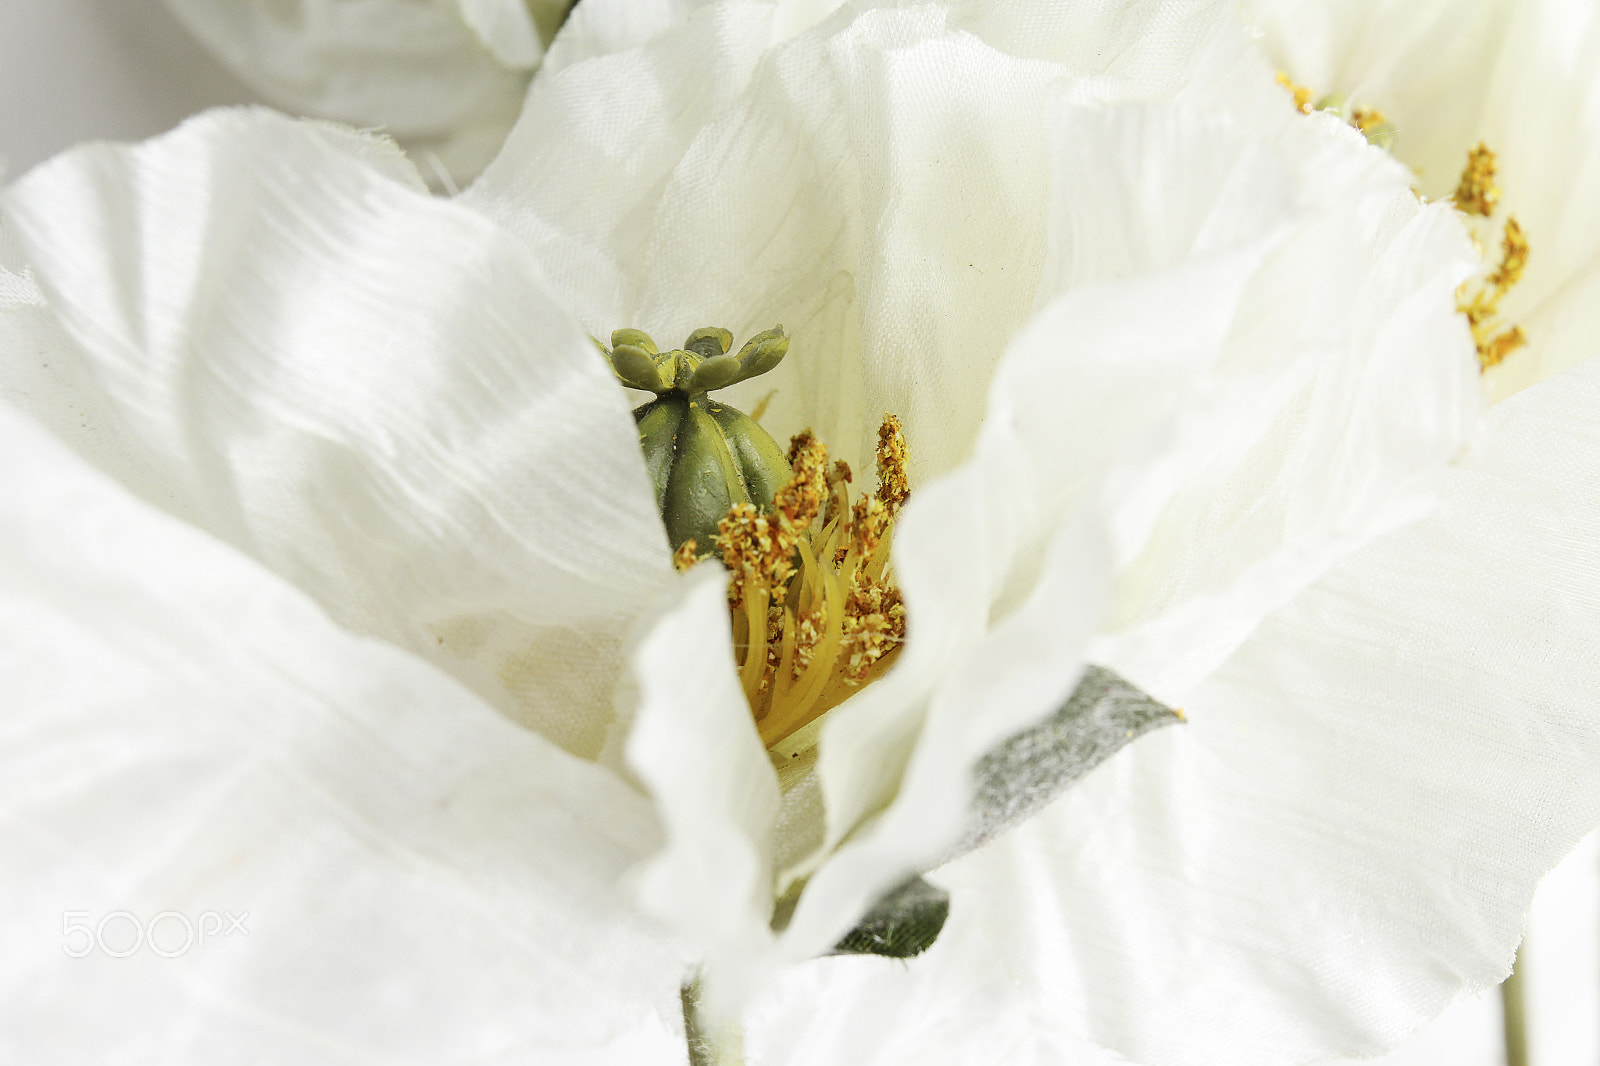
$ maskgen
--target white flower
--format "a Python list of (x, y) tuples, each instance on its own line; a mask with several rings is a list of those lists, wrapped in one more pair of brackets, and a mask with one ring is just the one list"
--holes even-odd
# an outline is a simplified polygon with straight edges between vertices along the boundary
[(1522, 327), (1529, 342), (1486, 378), (1497, 399), (1593, 356), (1600, 331), (1600, 220), (1591, 191), (1600, 179), (1600, 80), (1593, 74), (1600, 59), (1600, 11), (1583, 0), (1474, 0), (1470, 3), (1297, 0), (1252, 0), (1248, 5), (1262, 34), (1261, 46), (1291, 77), (1319, 91), (1346, 96), (1353, 105), (1381, 109), (1398, 128), (1394, 153), (1415, 170), (1420, 190), (1432, 198), (1451, 194), (1469, 149), (1481, 141), (1497, 154), (1501, 211), (1518, 219), (1532, 248), (1524, 278), (1506, 297), (1503, 318)]
[(449, 178), (464, 184), (491, 158), (517, 114), (530, 71), (537, 66), (569, 4), (564, 0), (277, 0), (166, 0), (167, 6), (231, 71), (273, 104), (296, 113), (335, 120), (362, 127), (382, 127), (420, 157), (429, 180), (443, 180), (429, 166), (444, 167)]
[[(746, 1017), (759, 1062), (1056, 1061), (1094, 1040), (1151, 1061), (1281, 1062), (1390, 1043), (1457, 989), (1503, 972), (1533, 880), (1595, 820), (1591, 573), (1567, 561), (1584, 529), (1593, 373), (1577, 373), (1500, 407), (1478, 452), (1452, 470), (1477, 404), (1471, 347), (1451, 294), (1473, 258), (1451, 210), (1417, 204), (1404, 169), (1330, 116), (1297, 116), (1233, 20), (1215, 5), (847, 8), (817, 22), (786, 6), (706, 5), (621, 52), (572, 53), (544, 73), (504, 154), (462, 201), (430, 200), (403, 160), (381, 143), (260, 113), (215, 113), (145, 146), (85, 148), (32, 174), (0, 200), (44, 292), (14, 274), (5, 288), (3, 391), (79, 454), (8, 415), (6, 526), (19, 713), (6, 737), (6, 846), (33, 875), (0, 1002), (25, 1004), (4, 1035), (27, 1053), (67, 1038), (94, 1055), (134, 1011), (152, 1037), (202, 1060), (250, 1042), (266, 1057), (335, 1061), (346, 1049), (403, 1060), (674, 1061), (669, 1010), (691, 962), (777, 985)], [(780, 788), (736, 689), (720, 578), (707, 567), (675, 580), (624, 399), (582, 334), (633, 325), (673, 337), (714, 320), (744, 335), (782, 320), (795, 339), (767, 420), (783, 432), (809, 425), (856, 462), (886, 407), (906, 420), (915, 491), (895, 537), (913, 628), (895, 669), (828, 716), (814, 787)], [(921, 960), (817, 959), (887, 886), (942, 854), (961, 830), (971, 760), (1061, 702), (1090, 658), (1189, 710), (1190, 725), (1147, 739), (1026, 827), (933, 875), (954, 893), (950, 928)], [(250, 909), (252, 934), (174, 959), (65, 958), (58, 910)], [(769, 911), (789, 872), (811, 874), (792, 924), (774, 936)], [(71, 995), (78, 1022), (64, 1036), (31, 995)]]

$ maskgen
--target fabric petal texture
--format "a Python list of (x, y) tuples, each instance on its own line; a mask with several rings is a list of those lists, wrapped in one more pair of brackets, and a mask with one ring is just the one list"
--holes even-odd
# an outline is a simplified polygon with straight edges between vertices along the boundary
[(646, 627), (642, 643), (632, 657), (640, 705), (626, 741), (628, 765), (653, 794), (670, 837), (666, 847), (639, 872), (638, 896), (642, 908), (677, 928), (688, 941), (718, 946), (709, 961), (714, 985), (708, 991), (719, 1002), (731, 1001), (733, 989), (715, 984), (750, 979), (739, 971), (761, 963), (772, 938), (769, 925), (773, 901), (771, 840), (779, 802), (778, 787), (736, 676), (726, 599), (726, 578), (718, 566), (703, 566), (686, 579), (686, 592), (656, 624)]
[[(939, 943), (908, 967), (887, 960), (823, 959), (794, 967), (751, 1021), (751, 1045), (776, 1062), (1102, 1061), (1081, 1039), (1141, 1063), (1282, 1063), (1365, 1057), (1391, 1046), (1466, 990), (1491, 986), (1507, 974), (1535, 884), (1600, 817), (1595, 601), (1600, 573), (1600, 508), (1592, 474), (1600, 457), (1600, 363), (1593, 360), (1504, 402), (1445, 486), (1442, 507), (1424, 521), (1367, 546), (1279, 609), (1185, 705), (1190, 723), (1141, 740), (1032, 822), (930, 876), (952, 893), (951, 919)], [(884, 1035), (885, 1020), (905, 1019), (893, 1041)]]
[[(343, 624), (459, 666), (466, 681), (571, 749), (592, 757), (602, 744), (629, 621), (671, 576), (665, 544), (625, 401), (574, 320), (551, 300), (526, 250), (479, 215), (427, 195), (393, 145), (259, 111), (213, 112), (141, 147), (87, 147), (44, 166), (4, 193), (4, 208), (54, 313), (78, 347), (60, 357), (81, 389), (59, 392), (63, 403), (93, 403), (114, 417), (110, 431), (163, 480), (133, 488), (239, 547), (317, 598)], [(45, 418), (78, 437), (69, 410)]]
[(8, 406), (0, 408), (0, 441), (11, 460), (0, 475), (0, 622), (8, 696), (3, 721), (0, 864), (9, 875), (0, 1044), (8, 1060), (93, 1061), (131, 1052), (184, 1063), (234, 1058), (246, 1047), (265, 1060), (331, 1064), (359, 1058), (443, 1062), (669, 1060), (679, 1038), (656, 1022), (652, 1004), (675, 991), (682, 960), (619, 893), (618, 879), (658, 844), (644, 799), (600, 768), (565, 754), (415, 656), (339, 628), (305, 595), (229, 546), (140, 502)]
[[(957, 899), (964, 883), (981, 903), (991, 951), (1044, 1002), (1071, 1007), (1068, 1022), (1140, 1062), (1305, 1062), (1319, 1054), (1368, 1055), (1388, 1046), (1449, 1003), (1459, 989), (1491, 986), (1507, 974), (1534, 885), (1599, 817), (1595, 590), (1600, 558), (1593, 470), (1600, 461), (1600, 364), (1592, 360), (1498, 406), (1472, 452), (1450, 476), (1439, 511), (1351, 557), (1279, 611), (1186, 703), (1190, 726), (1154, 734), (1039, 819), (960, 864), (948, 875)], [(1340, 1009), (1308, 1009), (1329, 994)]]

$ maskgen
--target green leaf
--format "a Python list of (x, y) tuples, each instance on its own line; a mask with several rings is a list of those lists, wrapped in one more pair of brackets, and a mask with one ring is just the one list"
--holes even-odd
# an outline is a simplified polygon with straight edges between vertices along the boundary
[(944, 926), (949, 910), (949, 894), (920, 877), (913, 877), (883, 897), (863, 918), (859, 924), (836, 945), (831, 954), (869, 954), (901, 959), (915, 957), (931, 946)]
[(1181, 714), (1155, 700), (1107, 668), (1090, 665), (1066, 703), (1049, 718), (1010, 737), (981, 758), (974, 767), (975, 789), (968, 832), (946, 860), (967, 853), (1034, 814), (1128, 743), (1157, 728), (1183, 721)]

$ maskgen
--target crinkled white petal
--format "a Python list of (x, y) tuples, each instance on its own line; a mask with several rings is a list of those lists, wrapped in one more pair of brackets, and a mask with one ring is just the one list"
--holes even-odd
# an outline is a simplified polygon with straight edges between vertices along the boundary
[[(125, 431), (78, 349), (49, 308), (18, 248), (11, 257), (0, 255), (0, 398), (33, 416), (93, 464), (169, 512), (182, 513), (185, 505), (169, 479), (143, 459)], [(10, 231), (0, 223), (0, 246), (10, 242)]]
[[(780, 436), (808, 426), (863, 473), (882, 411), (893, 410), (906, 424), (918, 476), (950, 469), (972, 446), (989, 377), (1003, 347), (1032, 310), (1046, 247), (1048, 148), (1041, 115), (1066, 79), (1095, 98), (1154, 95), (1181, 81), (1218, 25), (1217, 4), (1034, 5), (1038, 35), (982, 6), (928, 4), (898, 11), (846, 6), (794, 39), (817, 5), (731, 1), (700, 6), (629, 50), (544, 72), (500, 156), (465, 196), (533, 244), (554, 285), (594, 333), (634, 325), (671, 344), (712, 319), (743, 337), (780, 321), (795, 340), (784, 366), (727, 391), (728, 402), (748, 408), (776, 388), (766, 423)], [(980, 31), (1029, 47), (1052, 60), (1018, 58), (985, 43)], [(621, 5), (602, 2), (578, 18), (596, 20)], [(1169, 38), (1156, 31), (1172, 21), (1185, 31)]]
[[(964, 826), (970, 763), (1006, 737), (1052, 712), (1070, 693), (1105, 609), (1114, 556), (1093, 505), (1104, 484), (1105, 452), (1148, 429), (1141, 416), (1118, 418), (1144, 384), (1214, 360), (1246, 282), (1267, 249), (1261, 241), (1219, 261), (1198, 262), (1146, 282), (1086, 289), (1065, 298), (1015, 341), (990, 394), (989, 414), (974, 458), (915, 497), (900, 523), (896, 545), (897, 571), (915, 629), (892, 672), (825, 724), (820, 772), (828, 801), (830, 844), (887, 804), (882, 816), (823, 866), (813, 880), (789, 933), (789, 949), (800, 958), (813, 953), (894, 882), (937, 858)], [(1072, 322), (1071, 345), (1061, 345), (1060, 321)], [(1077, 396), (1060, 401), (1068, 378)], [(1151, 403), (1147, 413), (1159, 419), (1162, 408)], [(1064, 448), (1049, 438), (1072, 435)], [(1149, 316), (1152, 305), (1169, 313)]]
[(29, 405), (91, 455), (101, 433), (133, 452), (126, 464), (157, 473), (135, 490), (236, 545), (315, 597), (343, 623), (417, 651), (469, 663), (462, 676), (573, 751), (592, 756), (602, 742), (628, 622), (672, 572), (626, 402), (590, 342), (549, 291), (525, 247), (474, 212), (427, 196), (398, 152), (372, 139), (259, 111), (213, 112), (145, 145), (87, 147), (46, 165), (4, 193), (3, 205), (54, 312), (76, 345), (55, 355), (57, 388), (26, 366), (5, 376), (31, 378)]
[[(1600, 181), (1600, 81), (1592, 75), (1600, 61), (1600, 11), (1585, 0), (1478, 0), (1472, 3), (1401, 0), (1253, 0), (1247, 5), (1263, 33), (1262, 47), (1274, 61), (1317, 91), (1343, 94), (1361, 106), (1380, 108), (1399, 129), (1395, 153), (1416, 170), (1420, 189), (1431, 197), (1452, 193), (1470, 147), (1483, 140), (1498, 156), (1501, 213), (1516, 216), (1531, 247), (1526, 274), (1501, 305), (1504, 321), (1522, 325), (1529, 345), (1487, 376), (1491, 396), (1502, 397), (1600, 352), (1600, 208), (1592, 191)], [(1487, 254), (1497, 256), (1498, 230), (1491, 232)]]
[[(744, 967), (759, 966), (772, 937), (769, 927), (773, 906), (772, 835), (779, 804), (777, 781), (740, 686), (733, 657), (725, 570), (711, 563), (695, 569), (660, 618), (646, 628), (631, 660), (640, 700), (626, 743), (627, 764), (653, 795), (667, 835), (666, 845), (638, 874), (638, 904), (707, 952), (716, 979), (734, 982)], [(720, 988), (713, 993), (725, 1000), (731, 989)]]
[[(1258, 619), (1341, 555), (1427, 511), (1444, 465), (1464, 442), (1477, 413), (1477, 383), (1468, 334), (1453, 306), (1453, 289), (1469, 268), (1471, 253), (1455, 217), (1443, 206), (1422, 209), (1386, 167), (1359, 168), (1380, 155), (1342, 135), (1302, 158), (1295, 231), (1267, 260), (1246, 290), (1212, 371), (1177, 396), (1171, 440), (1140, 475), (1123, 473), (1112, 499), (1114, 537), (1122, 567), (1108, 633), (1091, 654), (1166, 701), (1179, 701), (1251, 632)], [(1314, 178), (1347, 168), (1342, 185)]]
[(995, 956), (982, 923), (983, 902), (962, 896), (952, 900), (951, 914), (937, 942), (922, 956), (906, 961), (864, 956), (830, 957), (797, 964), (784, 972), (769, 995), (746, 1013), (746, 1046), (752, 1060), (773, 1066), (969, 1066), (999, 1062), (1009, 1066), (1117, 1066), (1126, 1062), (1047, 1015), (1020, 993), (1001, 959)]
[(1495, 408), (1486, 433), (1450, 478), (1438, 512), (1349, 558), (1279, 611), (1185, 704), (1189, 725), (1154, 735), (1127, 751), (1040, 817), (940, 874), (957, 901), (968, 899), (990, 933), (975, 953), (1000, 959), (1051, 1022), (1080, 1030), (1143, 1063), (1293, 1063), (1331, 1054), (1372, 1054), (1397, 1041), (1467, 988), (1491, 986), (1507, 973), (1536, 881), (1600, 818), (1600, 674), (1593, 651), (1600, 639), (1600, 510), (1600, 362), (1590, 361)]
[(234, 74), (277, 106), (299, 114), (336, 120), (362, 127), (381, 126), (426, 158), (429, 152), (457, 183), (470, 179), (486, 164), (515, 120), (530, 68), (539, 60), (540, 38), (521, 0), (168, 0), (166, 5)]
[[(608, 772), (557, 750), (415, 656), (339, 628), (306, 596), (229, 546), (139, 501), (7, 405), (0, 411), (0, 655), (7, 691), (0, 719), (0, 932), (0, 1056), (7, 1061), (102, 1062), (135, 1055), (171, 1063), (413, 1061), (436, 1063), (673, 1061), (682, 1045), (656, 1007), (672, 1005), (684, 959), (630, 904), (618, 879), (660, 843), (646, 801)], [(122, 959), (138, 928), (152, 939)]]

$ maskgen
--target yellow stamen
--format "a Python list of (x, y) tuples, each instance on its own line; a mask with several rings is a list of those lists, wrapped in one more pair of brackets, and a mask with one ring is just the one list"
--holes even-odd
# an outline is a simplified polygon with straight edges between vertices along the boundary
[(1486, 369), (1498, 365), (1514, 351), (1526, 345), (1527, 339), (1520, 326), (1514, 326), (1509, 329), (1486, 340), (1478, 342), (1478, 346), (1481, 368)]
[(851, 469), (843, 461), (828, 465), (825, 447), (808, 431), (792, 439), (789, 455), (793, 477), (775, 496), (770, 514), (745, 504), (731, 509), (718, 526), (717, 545), (730, 575), (728, 596), (741, 683), (764, 742), (770, 746), (802, 728), (886, 668), (905, 636), (905, 610), (889, 569), (889, 547), (895, 515), (908, 497), (906, 446), (899, 421), (886, 414), (879, 433), (877, 455), (879, 482), (877, 493), (850, 504)]
[(674, 553), (673, 560), (674, 569), (679, 572), (684, 572), (691, 568), (702, 558), (696, 554), (697, 547), (694, 539), (690, 538), (678, 547)]
[(1456, 207), (1464, 213), (1487, 218), (1492, 214), (1501, 194), (1499, 186), (1495, 183), (1496, 167), (1496, 156), (1483, 142), (1469, 150), (1468, 161), (1452, 198)]
[(1508, 216), (1503, 233), (1501, 262), (1488, 279), (1489, 284), (1504, 293), (1520, 281), (1528, 259), (1529, 247), (1525, 234), (1514, 216)]
[(1364, 134), (1369, 133), (1373, 128), (1388, 122), (1386, 116), (1380, 111), (1376, 109), (1369, 109), (1357, 108), (1351, 114), (1350, 123)]
[(909, 495), (907, 475), (908, 453), (900, 422), (895, 416), (886, 413), (879, 430), (876, 454), (879, 489), (877, 494), (892, 515), (896, 514)]
[[(1480, 370), (1487, 370), (1501, 363), (1513, 352), (1527, 344), (1527, 338), (1519, 325), (1504, 326), (1499, 320), (1501, 299), (1521, 280), (1529, 258), (1530, 246), (1525, 233), (1514, 216), (1506, 216), (1501, 237), (1499, 261), (1489, 273), (1480, 279), (1463, 283), (1457, 291), (1457, 308), (1467, 319), (1479, 357)], [(1502, 192), (1496, 182), (1496, 156), (1483, 142), (1468, 151), (1468, 159), (1453, 197), (1456, 208), (1469, 216), (1492, 218)], [(1473, 236), (1481, 252), (1484, 242), (1476, 232)]]
[(1295, 108), (1303, 114), (1309, 114), (1313, 112), (1312, 101), (1312, 93), (1308, 88), (1292, 81), (1287, 72), (1280, 70), (1276, 74), (1277, 83), (1291, 93)]

